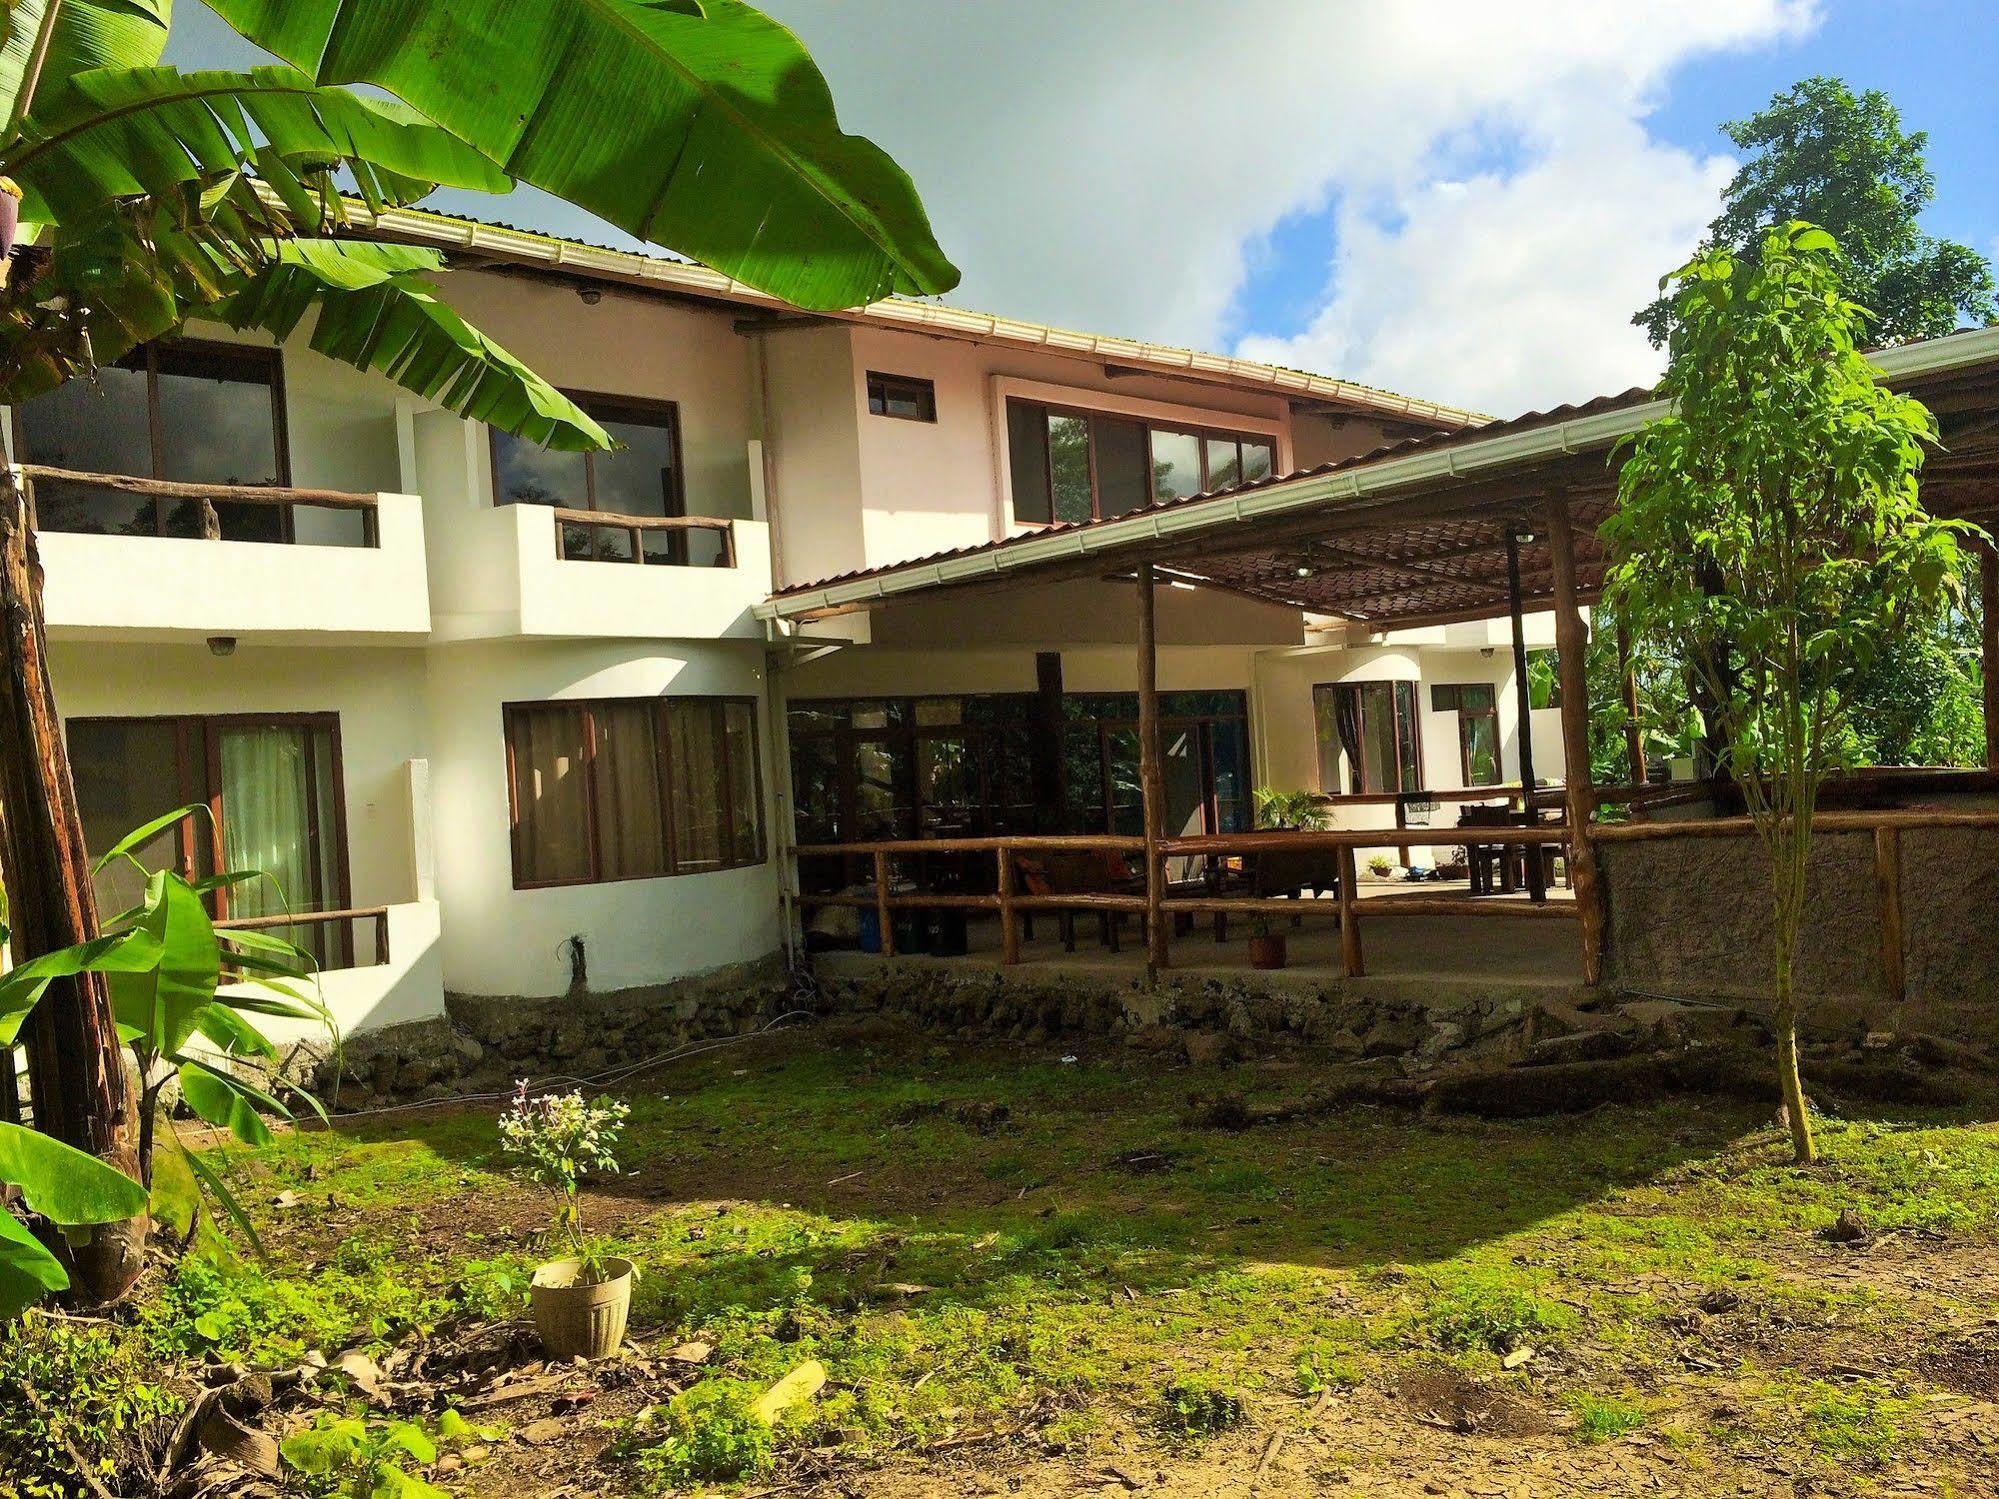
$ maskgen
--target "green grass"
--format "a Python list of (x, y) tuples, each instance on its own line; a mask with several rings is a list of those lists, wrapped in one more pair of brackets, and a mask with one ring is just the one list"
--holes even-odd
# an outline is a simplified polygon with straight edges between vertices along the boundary
[[(822, 1446), (865, 1457), (981, 1432), (1067, 1451), (1170, 1432), (1183, 1442), (1326, 1391), (1392, 1385), (1400, 1369), (1444, 1359), (1481, 1378), (1500, 1378), (1504, 1355), (1525, 1347), (1562, 1373), (1533, 1398), (1567, 1407), (1577, 1440), (1602, 1441), (1645, 1423), (1694, 1446), (1717, 1444), (1707, 1406), (1633, 1397), (1680, 1373), (1675, 1330), (1706, 1291), (1736, 1292), (1743, 1326), (1831, 1328), (1887, 1346), (1916, 1348), (1949, 1316), (1947, 1290), (1911, 1293), (1802, 1273), (1841, 1207), (1871, 1223), (1983, 1241), (1999, 1230), (1999, 1131), (1932, 1117), (1911, 1126), (1828, 1123), (1820, 1172), (1791, 1169), (1777, 1133), (1752, 1111), (1679, 1102), (1499, 1126), (1421, 1122), (1376, 1110), (1236, 1134), (1188, 1126), (1188, 1095), (1225, 1085), (1258, 1096), (1302, 1091), (1309, 1070), (1161, 1071), (1156, 1063), (1025, 1061), (1000, 1049), (864, 1050), (805, 1037), (756, 1043), (650, 1075), (633, 1094), (622, 1176), (591, 1199), (594, 1223), (641, 1266), (632, 1326), (643, 1340), (701, 1337), (716, 1346), (700, 1384), (617, 1433), (633, 1482), (654, 1488), (765, 1475), (785, 1450)], [(232, 1152), (241, 1195), (271, 1234), (272, 1260), (214, 1254), (187, 1260), (131, 1324), (101, 1336), (141, 1364), (213, 1358), (278, 1366), (306, 1349), (388, 1344), (449, 1318), (517, 1310), (543, 1209), (506, 1178), (488, 1110), (394, 1115), (347, 1133), (290, 1135), (255, 1160)], [(1800, 1370), (1795, 1400), (1751, 1401), (1750, 1423), (1797, 1430), (1826, 1458), (1876, 1462), (1915, 1439), (1901, 1395), (1819, 1383)], [(742, 1402), (810, 1357), (829, 1367), (828, 1387), (763, 1442), (738, 1419)], [(310, 1210), (267, 1207), (280, 1190), (307, 1200)]]

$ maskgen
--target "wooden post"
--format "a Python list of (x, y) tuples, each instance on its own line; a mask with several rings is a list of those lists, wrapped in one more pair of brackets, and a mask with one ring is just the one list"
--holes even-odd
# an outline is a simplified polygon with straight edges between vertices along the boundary
[[(1523, 823), (1534, 821), (1533, 794), (1536, 782), (1532, 743), (1532, 698), (1524, 631), (1524, 607), (1521, 580), (1518, 533), (1509, 527), (1507, 535), (1508, 592), (1514, 673), (1516, 680), (1518, 758), (1522, 785)], [(1529, 845), (1523, 849), (1529, 897), (1538, 903), (1546, 899), (1546, 877), (1539, 849)], [(1501, 854), (1509, 871), (1514, 851), (1506, 848)], [(1502, 880), (1502, 889), (1510, 889), (1510, 878)]]
[(1626, 720), (1625, 733), (1630, 779), (1634, 786), (1646, 785), (1647, 773), (1643, 731), (1639, 721), (1639, 700), (1635, 670), (1631, 661), (1631, 647), (1628, 627), (1620, 620), (1617, 626), (1616, 636), (1622, 697)]
[(880, 940), (880, 955), (886, 959), (895, 956), (892, 912), (889, 902), (889, 856), (885, 851), (877, 850), (873, 856), (876, 907)]
[(1876, 871), (1879, 889), (1881, 956), (1885, 991), (1891, 1006), (1900, 1007), (1906, 1001), (1906, 981), (1904, 931), (1901, 891), (1900, 831), (1893, 826), (1880, 826), (1874, 830)]
[(1164, 823), (1164, 791), (1158, 716), (1155, 585), (1153, 564), (1145, 562), (1138, 564), (1138, 715), (1145, 869), (1147, 972), (1154, 977), (1168, 966), (1167, 933), (1162, 907), (1164, 895), (1164, 865), (1158, 849)]
[[(16, 964), (95, 937), (99, 928), (91, 873), (48, 667), (42, 607), (42, 570), (17, 477), (9, 468), (0, 471), (0, 875), (9, 897), (12, 959)], [(35, 1125), (38, 1129), (139, 1179), (137, 1112), (103, 976), (87, 974), (54, 981), (24, 1027)], [(87, 1242), (69, 1247), (72, 1283), (86, 1301), (107, 1302), (126, 1294), (143, 1268), (148, 1219), (142, 1217), (89, 1230)]]
[(1595, 986), (1601, 978), (1604, 919), (1599, 874), (1589, 836), (1594, 807), (1588, 739), (1589, 712), (1586, 665), (1587, 631), (1579, 610), (1572, 529), (1565, 495), (1558, 491), (1548, 501), (1549, 539), (1555, 599), (1555, 619), (1561, 687), (1561, 721), (1564, 751), (1565, 818), (1570, 830), (1568, 862), (1580, 920), (1584, 982)]
[(1357, 861), (1355, 849), (1350, 845), (1341, 845), (1338, 855), (1339, 892), (1339, 918), (1343, 974), (1349, 978), (1364, 976), (1365, 966), (1358, 915), (1357, 878)]
[(1002, 941), (1002, 961), (1005, 966), (1016, 966), (1020, 959), (1020, 935), (1013, 902), (1015, 878), (1014, 860), (1011, 848), (1003, 845), (997, 851), (997, 885)]
[(1982, 674), (1985, 741), (1985, 769), (1999, 771), (1999, 549), (1988, 543), (1980, 549)]

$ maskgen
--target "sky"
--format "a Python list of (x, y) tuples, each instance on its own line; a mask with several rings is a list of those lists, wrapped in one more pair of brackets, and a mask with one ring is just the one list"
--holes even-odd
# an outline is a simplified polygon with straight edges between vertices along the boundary
[[(1925, 227), (1999, 257), (1999, 5), (1990, 0), (1133, 0), (767, 0), (764, 8), (798, 32), (829, 78), (845, 128), (873, 137), (914, 176), (944, 248), (965, 274), (953, 305), (1283, 363), (1504, 415), (1650, 382), (1660, 360), (1628, 318), (1696, 245), (1737, 162), (1720, 123), (1752, 113), (1797, 79), (1824, 72), (1889, 92), (1909, 128), (1927, 130), (1938, 193)], [(503, 200), (440, 194), (437, 206), (619, 246), (633, 242), (579, 210), (524, 189)], [(186, 66), (230, 66), (260, 59), (203, 10), (184, 0), (167, 60)]]

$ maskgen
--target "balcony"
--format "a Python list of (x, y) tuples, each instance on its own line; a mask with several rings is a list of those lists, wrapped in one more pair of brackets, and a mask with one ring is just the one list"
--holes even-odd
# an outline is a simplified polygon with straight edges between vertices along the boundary
[[(171, 508), (173, 534), (37, 530), (37, 541), (45, 572), (45, 613), (52, 636), (170, 641), (245, 636), (270, 644), (334, 644), (421, 640), (431, 631), (421, 500), (410, 495), (182, 483), (117, 475), (81, 474), (29, 465), (18, 468), (33, 505), (36, 481), (146, 497)], [(231, 529), (272, 539), (228, 540)]]
[(479, 639), (513, 635), (550, 638), (756, 639), (762, 631), (751, 610), (770, 593), (769, 528), (760, 522), (702, 517), (644, 517), (516, 503), (475, 510), (438, 539), (433, 568), (440, 638)]

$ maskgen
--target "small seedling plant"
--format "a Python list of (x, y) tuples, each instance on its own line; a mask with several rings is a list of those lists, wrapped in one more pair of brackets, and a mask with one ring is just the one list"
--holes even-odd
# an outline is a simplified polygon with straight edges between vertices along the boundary
[(580, 1261), (578, 1284), (593, 1284), (606, 1278), (604, 1250), (585, 1233), (578, 1194), (585, 1177), (616, 1172), (615, 1148), (629, 1112), (627, 1104), (614, 1099), (585, 1100), (580, 1091), (534, 1096), (524, 1078), (498, 1123), (503, 1150), (518, 1176), (546, 1192), (555, 1204), (555, 1219), (548, 1242), (559, 1251), (574, 1255)]
[(446, 1409), (433, 1427), (414, 1420), (374, 1420), (357, 1415), (323, 1416), (315, 1426), (280, 1443), (284, 1464), (304, 1479), (307, 1490), (328, 1499), (446, 1499), (445, 1492), (420, 1475), (437, 1462), (441, 1451), (459, 1450), (474, 1456), (479, 1445), (500, 1435), (498, 1429), (472, 1426), (456, 1410)]

